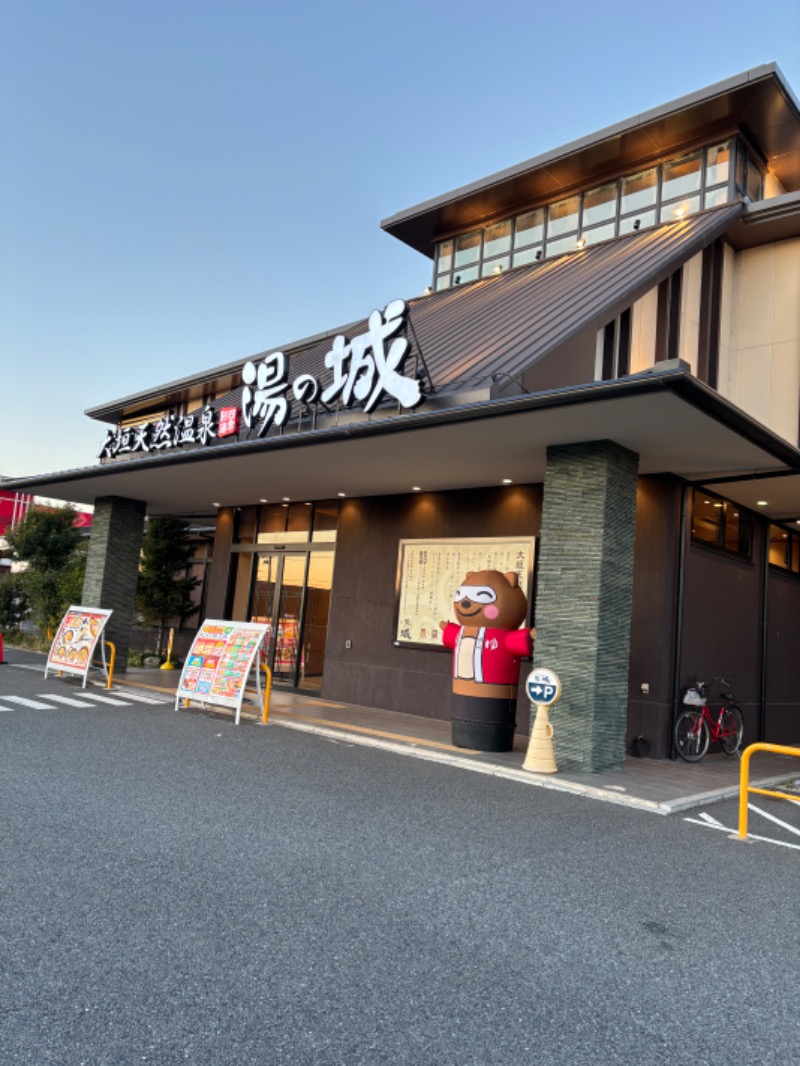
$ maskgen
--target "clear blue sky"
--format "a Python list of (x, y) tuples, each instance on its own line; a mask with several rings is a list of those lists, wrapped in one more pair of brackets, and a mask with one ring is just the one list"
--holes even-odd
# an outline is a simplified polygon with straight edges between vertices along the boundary
[(417, 295), (430, 281), (430, 261), (380, 231), (379, 220), (406, 207), (753, 66), (775, 60), (800, 95), (800, 3), (782, 0), (762, 5), (722, 1), (612, 4), (409, 0), (404, 4), (185, 0), (3, 0), (0, 17), (0, 475), (34, 474), (93, 464), (105, 429), (82, 414), (86, 407), (285, 343), (362, 316), (393, 298)]

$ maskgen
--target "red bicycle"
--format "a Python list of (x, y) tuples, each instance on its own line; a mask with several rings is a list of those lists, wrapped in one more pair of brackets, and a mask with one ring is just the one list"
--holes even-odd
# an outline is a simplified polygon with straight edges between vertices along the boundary
[[(741, 746), (743, 734), (743, 718), (732, 692), (720, 691), (721, 704), (716, 718), (708, 708), (709, 683), (696, 680), (684, 693), (682, 702), (686, 708), (677, 718), (674, 730), (675, 747), (679, 755), (688, 762), (696, 762), (702, 759), (708, 750), (710, 741), (720, 742), (723, 752), (731, 756), (738, 753)], [(730, 686), (732, 682), (727, 678), (718, 677), (713, 679), (725, 686)]]

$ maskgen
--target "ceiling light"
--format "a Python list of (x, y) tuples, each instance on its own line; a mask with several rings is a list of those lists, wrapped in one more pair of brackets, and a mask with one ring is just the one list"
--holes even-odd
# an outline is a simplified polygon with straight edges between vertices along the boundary
[(506, 485), (513, 484), (512, 479), (508, 478), (504, 478), (502, 481), (502, 484)]
[(758, 500), (757, 503), (758, 506), (766, 506), (768, 505), (768, 501), (760, 500)]
[(284, 496), (282, 498), (284, 502), (291, 502), (291, 498), (289, 497)]
[(717, 502), (713, 504), (715, 508), (722, 508), (722, 506), (723, 506), (721, 502)]
[(412, 491), (417, 492), (421, 491), (421, 487), (417, 486), (412, 486)]
[(260, 503), (266, 503), (268, 502), (267, 498), (260, 498)]
[(213, 501), (212, 506), (217, 507), (217, 508), (221, 506), (219, 502), (214, 502)]
[(346, 497), (346, 493), (344, 492), (338, 492), (338, 494), (337, 495), (342, 498)]
[(305, 506), (309, 506), (308, 507), (312, 506), (311, 502), (307, 502), (309, 501), (305, 502)]

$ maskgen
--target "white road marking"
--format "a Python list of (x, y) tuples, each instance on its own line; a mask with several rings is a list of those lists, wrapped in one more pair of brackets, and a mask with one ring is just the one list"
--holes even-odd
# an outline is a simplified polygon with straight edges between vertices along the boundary
[(752, 803), (748, 803), (748, 808), (752, 811), (773, 822), (781, 826), (790, 832), (800, 837), (800, 829), (797, 828), (785, 822), (773, 815), (759, 808)]
[(129, 700), (142, 703), (154, 705), (162, 705), (171, 703), (172, 701), (168, 699), (161, 699), (137, 693), (132, 693), (126, 691), (123, 696)]
[[(684, 821), (706, 828), (718, 830), (725, 832), (730, 836), (736, 836), (738, 833), (738, 828), (732, 829), (718, 823), (714, 824), (709, 821), (687, 817), (685, 817)], [(800, 850), (800, 844), (795, 844), (774, 839), (762, 836), (748, 832), (747, 840), (751, 840), (765, 842), (795, 850)]]
[(70, 706), (86, 709), (92, 705), (74, 698), (56, 694), (48, 693), (47, 695), (42, 697), (48, 699)]
[(6, 695), (1, 698), (7, 701), (18, 704), (21, 706), (32, 709), (41, 710), (39, 709), (55, 710), (56, 708), (51, 705), (23, 697), (14, 695)]
[(82, 691), (81, 695), (87, 699), (111, 705), (120, 706), (129, 706), (122, 700), (114, 699), (114, 698), (86, 691)]
[(723, 825), (718, 820), (705, 812), (701, 812), (698, 816), (702, 819), (707, 823), (713, 826), (721, 827)]

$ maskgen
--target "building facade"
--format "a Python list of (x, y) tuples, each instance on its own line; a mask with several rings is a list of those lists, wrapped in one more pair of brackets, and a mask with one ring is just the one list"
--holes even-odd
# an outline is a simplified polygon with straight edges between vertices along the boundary
[[(450, 658), (440, 647), (439, 625), (454, 576), (480, 562), (516, 571), (527, 588), (537, 635), (534, 661), (557, 670), (565, 687), (556, 715), (558, 765), (585, 770), (618, 765), (632, 744), (666, 758), (682, 689), (693, 675), (733, 677), (748, 740), (800, 741), (800, 295), (800, 107), (778, 68), (767, 64), (392, 216), (382, 228), (432, 260), (427, 294), (375, 310), (364, 320), (94, 408), (86, 413), (108, 425), (98, 465), (13, 483), (16, 489), (62, 496), (96, 505), (84, 600), (114, 610), (113, 638), (126, 650), (144, 514), (174, 513), (216, 526), (204, 599), (206, 616), (270, 622), (269, 656), (277, 681), (336, 700), (435, 717), (449, 718)], [(528, 729), (528, 704), (520, 698), (517, 729)]]

